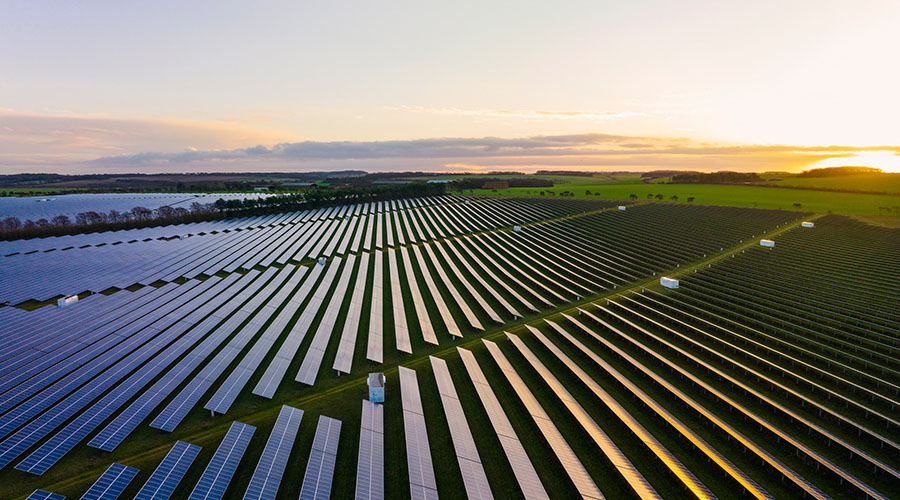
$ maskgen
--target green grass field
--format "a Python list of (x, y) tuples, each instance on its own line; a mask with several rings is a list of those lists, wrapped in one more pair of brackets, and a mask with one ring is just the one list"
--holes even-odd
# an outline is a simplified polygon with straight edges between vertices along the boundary
[(648, 195), (663, 195), (664, 201), (672, 201), (671, 196), (677, 196), (679, 202), (686, 202), (689, 197), (695, 198), (692, 203), (701, 204), (792, 210), (795, 203), (801, 203), (801, 210), (822, 213), (832, 213), (852, 215), (881, 215), (878, 207), (891, 207), (900, 205), (900, 196), (837, 192), (755, 186), (677, 184), (647, 184), (640, 182), (636, 175), (630, 178), (609, 182), (588, 182), (591, 178), (578, 178), (580, 182), (558, 184), (550, 188), (514, 188), (498, 190), (475, 189), (463, 191), (463, 194), (512, 196), (540, 196), (542, 191), (546, 197), (551, 192), (555, 196), (567, 191), (578, 197), (627, 200), (633, 194), (640, 200), (647, 200)]
[(805, 188), (834, 189), (839, 190), (877, 192), (889, 194), (900, 195), (900, 173), (891, 173), (887, 174), (876, 174), (830, 177), (812, 178), (777, 176), (770, 176), (773, 183), (782, 186), (795, 186)]

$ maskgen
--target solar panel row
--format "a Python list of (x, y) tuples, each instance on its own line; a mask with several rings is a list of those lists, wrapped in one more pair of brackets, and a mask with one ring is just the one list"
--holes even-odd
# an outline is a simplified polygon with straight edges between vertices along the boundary
[(128, 485), (138, 473), (138, 469), (114, 463), (99, 477), (81, 498), (81, 500), (113, 500), (117, 499)]
[(36, 490), (28, 496), (25, 500), (65, 500), (65, 496), (49, 492), (42, 490)]
[(227, 488), (256, 428), (252, 426), (238, 422), (233, 422), (226, 435), (216, 451), (190, 495), (188, 500), (220, 500), (224, 498)]
[(361, 425), (357, 466), (356, 489), (355, 500), (384, 500), (384, 406), (363, 399), (362, 408)]
[(322, 415), (320, 415), (301, 489), (300, 500), (329, 500), (332, 486), (341, 426), (341, 421)]
[(415, 371), (401, 366), (399, 372), (405, 436), (411, 498), (415, 500), (422, 500), (437, 499), (438, 495), (425, 421), (417, 379)]
[(179, 441), (177, 441), (135, 497), (135, 500), (167, 500), (171, 498), (176, 488), (199, 453), (202, 447)]
[(254, 472), (244, 496), (244, 500), (275, 500), (303, 414), (302, 410), (284, 405), (281, 409), (278, 417)]

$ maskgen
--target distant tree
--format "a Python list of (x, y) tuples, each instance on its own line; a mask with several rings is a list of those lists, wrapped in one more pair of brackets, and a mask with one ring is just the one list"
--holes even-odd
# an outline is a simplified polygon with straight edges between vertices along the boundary
[(172, 207), (167, 205), (164, 205), (157, 208), (157, 216), (164, 218), (170, 218), (174, 215), (175, 211)]
[(893, 215), (897, 215), (900, 216), (900, 206), (893, 206), (892, 209)]
[(41, 218), (34, 222), (39, 228), (47, 228), (51, 227), (51, 223), (45, 218)]
[(544, 191), (540, 191), (540, 196), (545, 196), (545, 192)]
[(176, 217), (183, 217), (189, 215), (190, 212), (186, 209), (182, 207), (178, 207), (173, 210), (173, 216)]
[(635, 200), (639, 197), (635, 194), (630, 194), (629, 197), (633, 202)]
[(33, 221), (29, 219), (29, 220), (24, 221), (23, 225), (23, 229), (30, 230), (34, 230), (37, 226), (34, 221)]
[(802, 208), (802, 207), (801, 203), (793, 203), (793, 207), (798, 210)]
[(67, 226), (71, 225), (71, 221), (69, 217), (65, 215), (58, 215), (53, 217), (51, 221), (53, 225), (58, 227)]
[(755, 201), (753, 201), (752, 204), (755, 209), (758, 205), (759, 204)]
[(590, 196), (592, 194), (590, 190), (586, 190), (585, 193), (586, 196)]
[(0, 230), (5, 231), (14, 231), (20, 229), (22, 225), (21, 220), (17, 217), (7, 217), (0, 222)]
[(687, 203), (692, 203), (695, 199), (695, 197), (688, 197), (686, 200)]
[(678, 200), (678, 196), (676, 195), (672, 195), (670, 198), (670, 200), (677, 202)]
[(193, 213), (200, 213), (204, 211), (204, 206), (200, 203), (195, 201), (191, 203), (190, 207), (190, 211)]
[(665, 197), (661, 194), (657, 194), (656, 196), (655, 194), (655, 199), (659, 201), (662, 201), (664, 198)]
[(106, 217), (94, 211), (88, 211), (76, 214), (75, 223), (78, 225), (90, 225), (105, 222)]
[(152, 216), (152, 210), (141, 206), (137, 206), (132, 209), (131, 212), (135, 220), (149, 220)]
[(652, 200), (654, 195), (652, 193), (648, 193), (646, 197), (647, 199), (648, 200)]

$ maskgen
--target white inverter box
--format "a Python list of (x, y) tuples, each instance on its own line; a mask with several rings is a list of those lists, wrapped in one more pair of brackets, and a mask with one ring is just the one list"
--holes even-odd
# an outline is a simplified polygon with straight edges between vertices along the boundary
[(626, 206), (620, 206), (622, 205), (618, 206), (618, 210), (623, 211), (624, 211), (626, 210)]
[(773, 240), (763, 239), (761, 240), (760, 241), (760, 245), (766, 247), (770, 247), (770, 248), (775, 246), (775, 242)]
[(814, 227), (814, 223), (812, 222), (802, 222), (802, 227), (807, 228), (812, 228)]
[(73, 304), (78, 301), (78, 296), (76, 295), (72, 295), (74, 296), (70, 296), (58, 299), (58, 307), (64, 307)]
[(672, 289), (676, 289), (679, 288), (679, 280), (667, 277), (660, 277), (660, 284), (664, 287)]

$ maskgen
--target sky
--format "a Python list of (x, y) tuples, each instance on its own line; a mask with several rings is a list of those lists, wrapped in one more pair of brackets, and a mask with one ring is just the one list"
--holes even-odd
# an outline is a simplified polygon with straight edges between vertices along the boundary
[(460, 171), (561, 169), (632, 170), (672, 169), (762, 171), (796, 171), (817, 166), (864, 165), (900, 172), (900, 67), (895, 60), (900, 41), (900, 1), (562, 1), (558, 2), (286, 1), (155, 1), (151, 2), (6, 0), (0, 3), (0, 173), (39, 172), (80, 173), (326, 170), (330, 169)]

